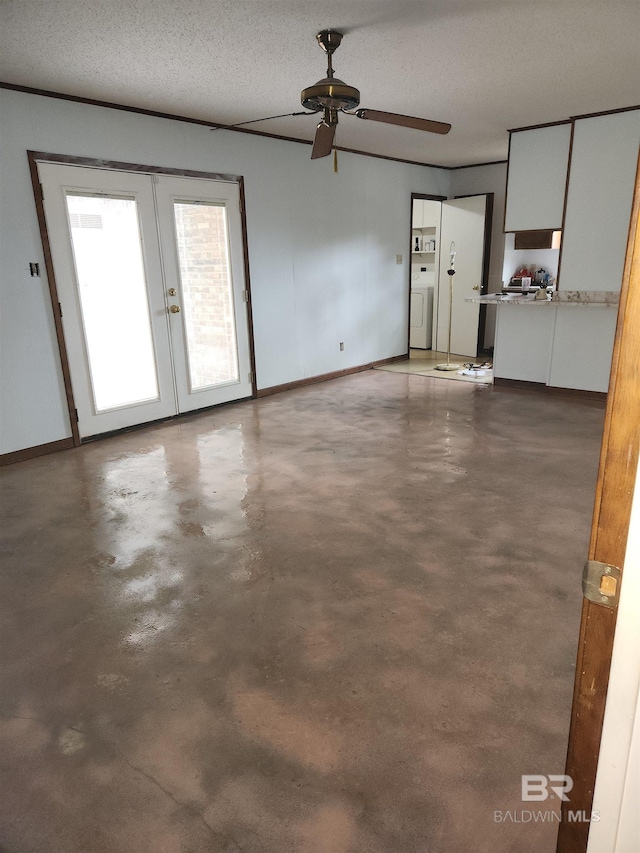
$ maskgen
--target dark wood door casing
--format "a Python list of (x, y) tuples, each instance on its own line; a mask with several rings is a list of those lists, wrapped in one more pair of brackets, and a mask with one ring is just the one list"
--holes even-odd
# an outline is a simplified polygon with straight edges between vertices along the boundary
[[(623, 568), (640, 448), (640, 276), (640, 164), (639, 160), (613, 353), (608, 398), (595, 499), (588, 559), (611, 564)], [(570, 802), (563, 802), (556, 853), (586, 853), (590, 822), (569, 820), (569, 812), (583, 812), (587, 817), (591, 816), (616, 622), (617, 610), (584, 599), (581, 620), (568, 749), (565, 773), (573, 779)]]

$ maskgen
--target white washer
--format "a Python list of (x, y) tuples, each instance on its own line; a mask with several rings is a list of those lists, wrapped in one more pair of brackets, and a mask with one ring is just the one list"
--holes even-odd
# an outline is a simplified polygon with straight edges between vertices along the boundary
[(410, 348), (421, 349), (430, 349), (432, 345), (432, 329), (433, 309), (434, 289), (432, 285), (425, 287), (412, 287), (410, 297)]

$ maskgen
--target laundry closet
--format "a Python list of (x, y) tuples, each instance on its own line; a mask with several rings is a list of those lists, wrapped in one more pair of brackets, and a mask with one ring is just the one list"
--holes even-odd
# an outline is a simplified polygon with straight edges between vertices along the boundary
[[(484, 311), (486, 307), (472, 300), (486, 291), (488, 271), (485, 262), (488, 258), (493, 198), (491, 193), (450, 199), (412, 197), (411, 239), (409, 348), (446, 352), (449, 338), (449, 320), (451, 316), (451, 352), (476, 359), (483, 336)], [(452, 252), (456, 254), (453, 261), (455, 273), (452, 277), (448, 273), (452, 264)]]
[(414, 198), (412, 212), (411, 253), (410, 329), (410, 348), (419, 349), (431, 349), (433, 338), (433, 317), (435, 288), (438, 278), (440, 240), (441, 201)]

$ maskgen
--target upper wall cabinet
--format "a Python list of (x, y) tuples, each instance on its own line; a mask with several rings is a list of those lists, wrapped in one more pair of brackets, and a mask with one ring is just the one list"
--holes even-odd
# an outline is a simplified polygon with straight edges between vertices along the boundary
[(419, 229), (423, 227), (424, 209), (424, 201), (421, 199), (414, 199), (412, 207), (412, 229)]
[(618, 291), (621, 286), (638, 157), (638, 148), (640, 140), (640, 109), (576, 120), (575, 124), (565, 219), (562, 241), (563, 245), (559, 275), (559, 287), (564, 290), (593, 290)]
[(412, 229), (431, 228), (436, 227), (440, 221), (440, 202), (428, 199), (414, 199), (412, 210)]
[(512, 132), (510, 139), (505, 223), (505, 231), (558, 230), (562, 227), (563, 212), (571, 133), (571, 123), (535, 129)]

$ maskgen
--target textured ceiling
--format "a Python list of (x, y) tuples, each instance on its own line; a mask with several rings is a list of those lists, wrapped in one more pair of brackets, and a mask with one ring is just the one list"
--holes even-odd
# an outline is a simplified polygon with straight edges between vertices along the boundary
[[(640, 5), (636, 0), (390, 0), (36, 0), (1, 0), (0, 81), (229, 124), (300, 109), (299, 91), (325, 76), (325, 57), (314, 40), (318, 29), (333, 27), (346, 35), (333, 60), (338, 77), (361, 90), (361, 106), (451, 122), (454, 129), (445, 137), (341, 116), (336, 145), (426, 163), (460, 165), (506, 158), (507, 129), (564, 119), (570, 116), (632, 105), (638, 100)], [(298, 117), (270, 121), (250, 127), (276, 134), (312, 140), (316, 117)]]

